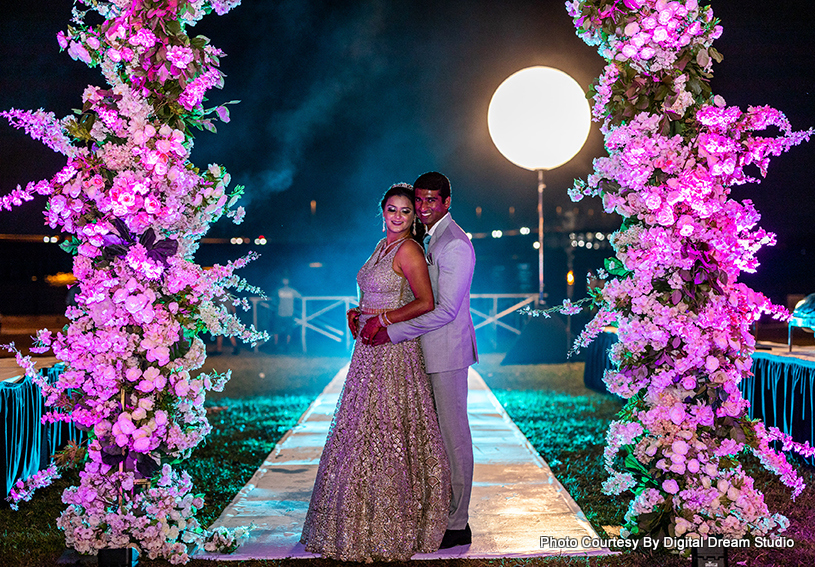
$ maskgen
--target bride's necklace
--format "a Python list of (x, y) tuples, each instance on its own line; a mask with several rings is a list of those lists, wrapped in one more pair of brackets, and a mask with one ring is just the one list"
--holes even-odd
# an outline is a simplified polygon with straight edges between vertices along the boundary
[(406, 240), (410, 236), (404, 236), (390, 243), (383, 246), (379, 253), (375, 262), (377, 265), (381, 260), (381, 259), (388, 255), (391, 250), (393, 250), (396, 245), (400, 242)]

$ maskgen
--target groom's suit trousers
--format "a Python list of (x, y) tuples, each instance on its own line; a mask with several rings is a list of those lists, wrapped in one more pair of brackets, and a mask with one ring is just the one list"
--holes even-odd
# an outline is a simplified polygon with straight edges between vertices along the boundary
[(433, 390), (440, 427), (451, 470), (451, 481), (452, 495), (447, 529), (455, 530), (464, 529), (468, 522), (468, 511), (471, 494), (474, 463), (472, 441), (467, 412), (467, 384), (468, 368), (429, 374)]

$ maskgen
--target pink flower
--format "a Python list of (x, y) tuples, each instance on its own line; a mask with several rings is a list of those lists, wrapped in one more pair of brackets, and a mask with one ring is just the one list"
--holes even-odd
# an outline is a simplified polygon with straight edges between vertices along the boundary
[(664, 27), (660, 26), (655, 29), (653, 35), (653, 40), (658, 43), (665, 42), (668, 38), (668, 30)]
[(108, 58), (115, 63), (122, 61), (122, 56), (120, 51), (114, 48), (110, 48), (104, 53)]
[(114, 431), (117, 426), (119, 430), (123, 435), (128, 435), (133, 432), (136, 428), (132, 422), (129, 415), (126, 413), (121, 413), (119, 418), (114, 427)]
[(674, 453), (681, 455), (685, 455), (688, 453), (689, 447), (687, 443), (683, 440), (679, 439), (673, 442), (671, 447)]
[(665, 204), (657, 213), (656, 220), (660, 225), (664, 226), (668, 226), (672, 225), (675, 221), (675, 217), (673, 209), (669, 206)]
[(224, 15), (233, 8), (240, 4), (240, 0), (210, 0), (210, 2), (217, 15)]
[(136, 34), (130, 37), (129, 42), (131, 45), (138, 46), (142, 46), (147, 49), (149, 49), (153, 47), (157, 41), (156, 36), (151, 31), (146, 28), (140, 28)]
[(568, 299), (564, 299), (562, 305), (560, 309), (560, 313), (566, 315), (573, 315), (581, 312), (583, 308), (579, 305), (572, 304), (572, 302)]
[(705, 368), (708, 372), (712, 373), (718, 369), (720, 365), (719, 359), (713, 356), (708, 356), (705, 360)]
[(183, 46), (170, 46), (167, 51), (167, 59), (172, 62), (174, 66), (180, 69), (186, 69), (188, 65), (192, 62), (194, 54), (191, 48)]
[(138, 452), (145, 453), (149, 451), (151, 447), (151, 442), (150, 438), (145, 436), (134, 440), (133, 449)]
[(245, 215), (245, 211), (244, 207), (240, 206), (236, 208), (233, 222), (237, 225), (241, 224), (243, 220)]
[(83, 45), (75, 41), (71, 41), (68, 50), (68, 54), (75, 60), (79, 60), (89, 65), (92, 63), (92, 59), (90, 55), (86, 49)]
[(199, 105), (203, 99), (205, 92), (214, 86), (220, 85), (222, 80), (220, 73), (217, 69), (212, 69), (198, 77), (186, 86), (184, 91), (177, 101), (186, 109), (191, 110)]
[(676, 494), (679, 490), (679, 486), (676, 480), (672, 479), (668, 479), (662, 482), (662, 487), (664, 491), (670, 494)]
[(160, 204), (158, 200), (152, 195), (148, 195), (144, 200), (144, 208), (147, 213), (154, 214), (158, 213), (160, 210)]
[(176, 396), (183, 397), (187, 395), (189, 391), (189, 383), (183, 380), (178, 380), (175, 384), (174, 389)]
[(136, 313), (146, 308), (148, 300), (147, 296), (141, 293), (134, 296), (128, 296), (125, 302), (125, 307), (129, 313)]
[(670, 408), (669, 417), (672, 422), (676, 425), (679, 425), (685, 420), (686, 414), (684, 407), (680, 404), (675, 404)]

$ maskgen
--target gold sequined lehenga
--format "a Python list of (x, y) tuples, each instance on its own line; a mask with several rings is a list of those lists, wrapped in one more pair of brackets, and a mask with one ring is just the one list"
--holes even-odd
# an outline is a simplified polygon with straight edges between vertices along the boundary
[[(424, 367), (419, 339), (374, 347), (356, 342), (345, 383), (322, 455), (301, 539), (306, 551), (345, 561), (407, 560), (415, 553), (436, 552), (446, 529), (450, 502), (450, 478), (449, 467), (440, 432), (430, 383)], [(361, 327), (371, 315), (366, 313), (398, 308), (415, 299), (406, 280), (393, 271), (392, 264), (398, 245), (378, 259), (385, 245), (383, 239), (357, 275), (357, 281), (363, 293)]]

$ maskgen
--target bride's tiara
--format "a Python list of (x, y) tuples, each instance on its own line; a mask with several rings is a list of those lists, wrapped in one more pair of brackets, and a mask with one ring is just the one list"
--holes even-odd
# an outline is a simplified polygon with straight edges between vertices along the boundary
[(413, 190), (413, 186), (410, 183), (400, 182), (392, 185), (391, 184), (391, 189), (395, 188), (400, 187), (408, 189)]

